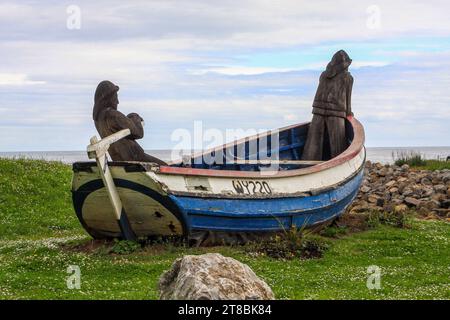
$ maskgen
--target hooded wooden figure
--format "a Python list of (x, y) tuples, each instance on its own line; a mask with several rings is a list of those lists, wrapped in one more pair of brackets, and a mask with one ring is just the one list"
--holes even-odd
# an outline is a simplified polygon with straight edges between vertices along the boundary
[(108, 151), (113, 161), (129, 161), (152, 162), (164, 165), (165, 163), (159, 159), (145, 153), (143, 149), (135, 140), (143, 138), (144, 134), (142, 123), (143, 119), (136, 113), (131, 113), (126, 116), (117, 110), (119, 103), (117, 93), (120, 88), (109, 81), (102, 81), (97, 87), (94, 98), (95, 102), (93, 110), (93, 118), (95, 126), (102, 139), (114, 133), (124, 129), (130, 129), (131, 135), (112, 144)]
[(327, 66), (326, 70), (321, 74), (318, 88), (314, 99), (313, 108), (313, 118), (309, 129), (307, 138), (302, 157), (303, 160), (327, 160), (336, 156), (344, 151), (348, 146), (345, 130), (345, 118), (352, 114), (351, 107), (351, 97), (353, 82), (353, 78), (347, 70), (352, 61), (343, 49), (335, 53), (331, 61)]

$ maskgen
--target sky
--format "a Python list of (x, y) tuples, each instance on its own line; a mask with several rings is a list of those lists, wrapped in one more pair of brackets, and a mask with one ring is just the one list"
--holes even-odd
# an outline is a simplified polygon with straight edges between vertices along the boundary
[(350, 70), (354, 78), (352, 105), (354, 114), (365, 126), (367, 147), (450, 146), (450, 1), (356, 1), (268, 1), (264, 0), (216, 1), (114, 1), (75, 1), (0, 1), (0, 151), (40, 151), (85, 150), (91, 136), (96, 134), (92, 118), (93, 95), (98, 82), (107, 79), (119, 85), (119, 110), (124, 113), (137, 112), (145, 119), (145, 136), (139, 143), (146, 149), (171, 149), (180, 142), (173, 138), (178, 129), (193, 131), (196, 122), (205, 130), (214, 129), (224, 132), (229, 129), (260, 130), (276, 128), (310, 120), (312, 103), (320, 74), (336, 50), (345, 49), (353, 60)]

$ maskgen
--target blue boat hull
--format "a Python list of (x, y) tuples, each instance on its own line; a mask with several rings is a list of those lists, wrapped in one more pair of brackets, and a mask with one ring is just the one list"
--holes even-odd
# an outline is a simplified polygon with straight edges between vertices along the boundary
[(200, 230), (236, 232), (263, 232), (278, 231), (292, 227), (310, 227), (330, 220), (342, 214), (347, 206), (351, 204), (357, 193), (363, 178), (363, 170), (360, 170), (357, 174), (340, 185), (312, 196), (266, 199), (238, 199), (200, 198), (171, 195), (169, 196), (176, 204), (182, 213), (189, 232)]

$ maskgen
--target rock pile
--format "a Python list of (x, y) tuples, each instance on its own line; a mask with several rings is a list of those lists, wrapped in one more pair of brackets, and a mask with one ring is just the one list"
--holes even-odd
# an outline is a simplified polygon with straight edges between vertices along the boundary
[(410, 209), (414, 209), (423, 215), (429, 217), (450, 219), (450, 170), (447, 169), (434, 171), (409, 169), (411, 168), (406, 164), (400, 167), (395, 165), (384, 165), (380, 163), (372, 163), (367, 160), (365, 170), (365, 176), (357, 197), (349, 209), (350, 212), (362, 212), (370, 210), (375, 210), (393, 212), (404, 212)]

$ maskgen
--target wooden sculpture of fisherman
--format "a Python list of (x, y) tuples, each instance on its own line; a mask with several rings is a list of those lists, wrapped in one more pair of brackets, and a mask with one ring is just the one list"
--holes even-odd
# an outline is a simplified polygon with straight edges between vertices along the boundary
[(124, 129), (130, 129), (131, 135), (112, 144), (108, 151), (113, 161), (129, 161), (152, 162), (162, 165), (166, 165), (163, 161), (145, 153), (143, 149), (135, 140), (143, 138), (144, 134), (142, 123), (143, 119), (136, 113), (131, 113), (126, 116), (117, 110), (119, 102), (117, 93), (120, 88), (109, 81), (102, 81), (97, 87), (94, 98), (95, 102), (93, 110), (93, 119), (97, 130), (101, 137), (104, 138), (114, 133)]
[(353, 78), (348, 70), (352, 61), (344, 50), (340, 50), (334, 54), (325, 71), (321, 74), (318, 88), (314, 99), (313, 108), (313, 118), (309, 129), (307, 138), (302, 157), (303, 160), (327, 160), (336, 156), (344, 151), (348, 145), (345, 128), (345, 120), (348, 115), (352, 115), (351, 106), (351, 97), (353, 82)]

